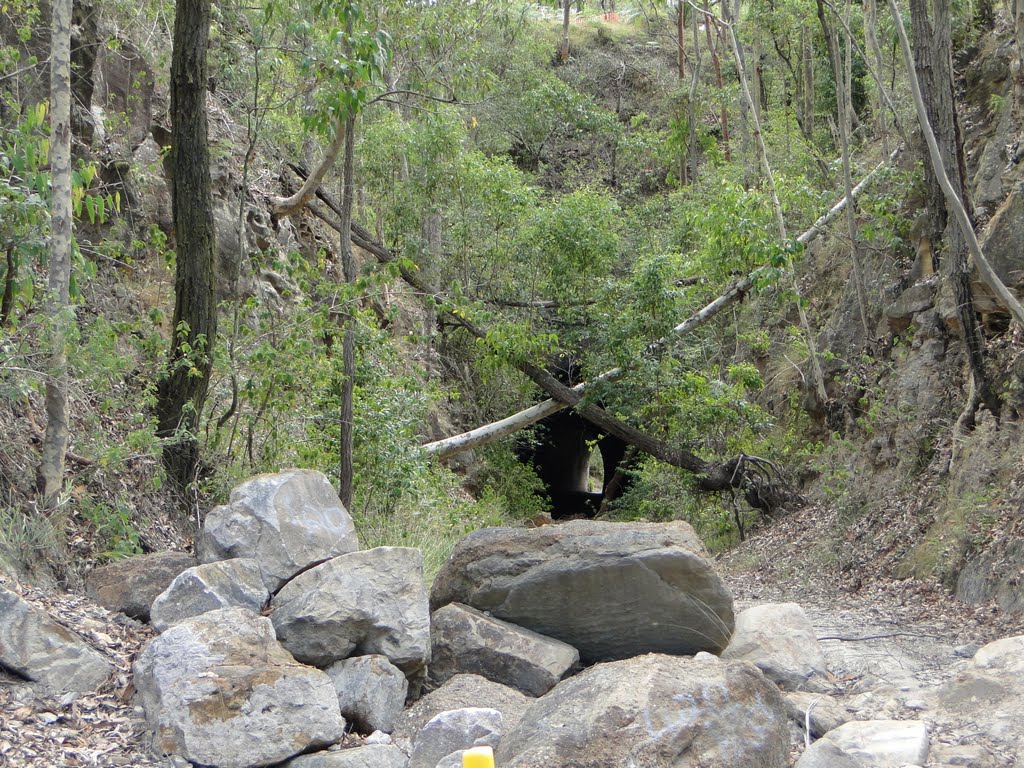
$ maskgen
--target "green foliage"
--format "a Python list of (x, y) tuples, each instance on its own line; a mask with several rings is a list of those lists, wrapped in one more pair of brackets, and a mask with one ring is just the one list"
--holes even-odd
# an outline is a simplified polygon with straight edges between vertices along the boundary
[(142, 552), (139, 534), (135, 526), (130, 507), (119, 503), (111, 505), (101, 501), (97, 501), (87, 496), (82, 499), (78, 506), (78, 514), (92, 525), (98, 538), (97, 553), (101, 560), (112, 561), (124, 559)]

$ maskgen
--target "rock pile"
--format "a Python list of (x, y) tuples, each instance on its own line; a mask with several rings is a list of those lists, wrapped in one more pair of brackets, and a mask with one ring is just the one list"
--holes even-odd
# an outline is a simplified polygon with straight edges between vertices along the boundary
[[(797, 767), (923, 765), (929, 760), (929, 732), (924, 720), (863, 720), (840, 701), (809, 620), (795, 603), (760, 604), (734, 615), (731, 593), (711, 567), (701, 544), (687, 524), (616, 524), (582, 521), (535, 529), (493, 529), (474, 533), (459, 544), (427, 595), (419, 551), (405, 548), (360, 549), (351, 520), (322, 474), (294, 470), (254, 478), (233, 491), (230, 504), (210, 512), (200, 536), (200, 559), (149, 555), (100, 569), (90, 580), (89, 592), (106, 605), (149, 620), (160, 633), (144, 648), (134, 666), (134, 685), (157, 752), (198, 765), (243, 768), (274, 765), (303, 768), (459, 768), (464, 749), (493, 746), (501, 768), (716, 765), (785, 768), (807, 728), (814, 743), (798, 758)], [(57, 691), (84, 691), (103, 684), (111, 667), (81, 639), (9, 590), (0, 588), (0, 666)], [(1020, 748), (1024, 638), (1010, 638), (981, 648), (967, 669), (920, 704), (933, 724), (984, 705), (993, 717), (994, 736)], [(965, 764), (963, 749), (934, 764)], [(408, 703), (424, 686), (432, 691)]]

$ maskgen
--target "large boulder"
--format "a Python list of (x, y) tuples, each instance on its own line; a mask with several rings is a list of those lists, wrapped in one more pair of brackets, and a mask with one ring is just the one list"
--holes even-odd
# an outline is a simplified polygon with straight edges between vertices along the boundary
[(431, 618), (432, 658), (429, 671), (432, 680), (442, 683), (458, 673), (478, 674), (491, 680), (517, 688), (533, 696), (542, 696), (578, 664), (580, 654), (572, 646), (489, 616), (467, 606), (452, 602), (435, 611)]
[(239, 607), (209, 612), (177, 624), (150, 642), (134, 665), (134, 680), (157, 753), (176, 754), (194, 763), (222, 768), (252, 768), (276, 763), (310, 749), (329, 745), (343, 738), (345, 727), (331, 679), (323, 672), (300, 664), (276, 642), (271, 621)]
[(152, 603), (181, 572), (197, 564), (196, 558), (190, 554), (168, 551), (135, 556), (94, 569), (86, 578), (86, 595), (109, 610), (122, 612), (134, 619), (149, 622)]
[(342, 715), (352, 723), (357, 731), (368, 734), (377, 731), (390, 733), (394, 730), (396, 719), (404, 708), (408, 690), (408, 681), (402, 672), (381, 655), (357, 656), (336, 662), (324, 670), (330, 676), (336, 690)]
[(238, 558), (230, 560), (195, 566), (180, 573), (162, 594), (154, 600), (151, 610), (151, 620), (154, 627), (161, 632), (177, 622), (214, 610), (232, 607), (241, 607), (259, 613), (270, 597), (262, 578), (259, 562), (248, 558)]
[(788, 765), (790, 737), (780, 692), (754, 666), (746, 663), (723, 661), (708, 655), (698, 659), (654, 654), (596, 665), (565, 681), (530, 706), (518, 726), (506, 733), (496, 753), (496, 763), (505, 768), (533, 768), (537, 766), (572, 766), (576, 768), (607, 768), (611, 766), (672, 766), (678, 768), (725, 766), (732, 768), (783, 768)]
[(273, 593), (296, 574), (312, 565), (358, 549), (359, 545), (353, 523), (326, 476), (319, 472), (303, 470), (289, 470), (278, 473), (259, 475), (241, 484), (232, 491), (229, 504), (216, 507), (207, 515), (197, 543), (199, 562), (206, 563), (235, 558), (252, 558), (259, 561), (267, 589)]
[(1016, 636), (995, 641), (984, 646), (976, 652), (966, 668), (941, 688), (937, 696), (939, 709), (946, 714), (975, 720), (983, 713), (984, 732), (1007, 744), (1020, 754), (1024, 754), (1024, 654), (1024, 636)]
[(473, 747), (485, 746), (496, 747), (502, 736), (503, 729), (501, 712), (490, 708), (465, 708), (440, 713), (429, 721), (415, 738), (410, 756), (409, 768), (434, 768), (448, 756)]
[(440, 687), (421, 698), (399, 716), (393, 735), (397, 742), (410, 743), (428, 722), (441, 712), (472, 707), (496, 709), (501, 712), (506, 732), (518, 724), (532, 700), (516, 689), (490, 681), (477, 675), (460, 674), (453, 677)]
[(580, 521), (535, 529), (494, 528), (477, 531), (460, 542), (434, 582), (431, 598), (432, 609), (457, 601), (578, 648), (583, 662), (626, 658), (651, 652), (691, 655), (703, 650), (719, 653), (727, 646), (734, 627), (732, 593), (712, 570), (703, 547), (692, 528), (682, 521), (660, 524)]
[(423, 669), (430, 658), (430, 617), (423, 577), (422, 554), (415, 548), (382, 547), (336, 557), (299, 575), (287, 584), (272, 600), (272, 619), (280, 642), (300, 661), (322, 667), (347, 657), (354, 653), (383, 655), (408, 675)]
[(828, 673), (824, 656), (813, 628), (801, 607), (794, 603), (758, 605), (743, 611), (736, 617), (735, 631), (729, 645), (722, 654), (723, 658), (749, 661), (754, 664), (771, 680), (784, 689), (823, 692), (831, 689), (827, 679)]
[(77, 635), (55, 622), (43, 611), (29, 604), (13, 591), (0, 586), (0, 665), (20, 676), (58, 692), (82, 692), (94, 690), (112, 674), (113, 668), (101, 655)]

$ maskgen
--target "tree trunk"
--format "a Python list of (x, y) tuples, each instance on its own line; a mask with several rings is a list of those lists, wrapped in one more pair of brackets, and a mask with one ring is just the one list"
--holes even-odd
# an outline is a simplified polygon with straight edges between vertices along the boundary
[[(857, 234), (855, 216), (855, 203), (852, 198), (852, 179), (849, 136), (851, 124), (850, 119), (852, 109), (849, 80), (845, 73), (850, 69), (851, 47), (848, 43), (845, 47), (846, 61), (842, 71), (835, 71), (836, 85), (836, 97), (843, 170), (844, 187), (847, 199), (846, 213), (847, 231), (851, 247), (851, 255), (858, 308), (865, 344), (871, 337), (869, 325), (859, 239)], [(845, 4), (845, 21), (849, 20), (849, 0)], [(849, 42), (849, 31), (845, 39)], [(838, 43), (834, 47), (839, 50)], [(848, 24), (843, 25), (848, 29)]]
[(708, 0), (704, 1), (705, 26), (708, 49), (710, 53), (715, 74), (715, 80), (719, 95), (722, 100), (720, 118), (722, 137), (723, 154), (726, 161), (730, 162), (731, 158), (728, 109), (725, 102), (724, 89), (724, 84), (719, 56), (716, 43), (712, 34), (712, 27), (718, 28), (717, 19), (710, 13)]
[(877, 36), (877, 11), (876, 0), (864, 0), (863, 6), (864, 10), (865, 42), (868, 54), (874, 62), (874, 66), (876, 82), (875, 117), (875, 130), (882, 143), (883, 153), (888, 154), (889, 150), (887, 124), (887, 119), (885, 114), (886, 96), (884, 89), (882, 74), (882, 55)]
[(571, 15), (571, 0), (564, 0), (563, 5), (562, 37), (557, 54), (557, 60), (561, 63), (567, 63), (569, 59), (570, 41), (570, 35), (569, 35)]
[(44, 507), (54, 507), (63, 484), (66, 452), (69, 440), (67, 393), (68, 373), (65, 345), (68, 331), (74, 319), (70, 301), (70, 281), (72, 238), (71, 105), (70, 53), (72, 0), (52, 0), (50, 111), (51, 130), (50, 151), (51, 193), (51, 233), (46, 314), (50, 324), (48, 373), (45, 390), (46, 428), (37, 475), (37, 487)]
[(0, 301), (0, 330), (9, 325), (14, 303), (14, 286), (17, 279), (17, 263), (14, 257), (14, 244), (7, 244), (5, 258), (4, 287), (2, 297)]
[(699, 26), (696, 16), (692, 16), (691, 21), (693, 40), (694, 63), (692, 70), (687, 108), (688, 112), (688, 124), (687, 151), (690, 165), (688, 181), (691, 185), (696, 183), (697, 177), (699, 157), (697, 142), (697, 93), (702, 62), (701, 51), (699, 45)]
[(686, 78), (685, 65), (685, 20), (684, 11), (686, 6), (683, 0), (678, 0), (677, 7), (676, 25), (677, 35), (677, 71), (679, 80), (682, 81)]
[(207, 95), (207, 53), (210, 18), (210, 0), (177, 0), (171, 70), (172, 165), (172, 201), (176, 240), (175, 306), (172, 326), (173, 334), (167, 374), (158, 387), (158, 436), (166, 440), (163, 456), (168, 476), (179, 491), (186, 491), (195, 479), (199, 460), (196, 434), (212, 370), (212, 353), (216, 337), (217, 313), (215, 274), (215, 233), (212, 209), (206, 101)]
[[(353, 401), (355, 377), (355, 312), (347, 309), (344, 313), (343, 362), (340, 412), (339, 481), (339, 496), (346, 509), (352, 510), (353, 482), (353, 446), (354, 420)], [(345, 138), (342, 197), (340, 219), (340, 252), (344, 280), (349, 287), (354, 286), (356, 279), (356, 267), (352, 247), (351, 231), (354, 178), (355, 114), (347, 116), (344, 128)]]
[(314, 170), (307, 178), (301, 188), (292, 195), (285, 197), (279, 197), (271, 198), (271, 210), (274, 215), (281, 217), (289, 216), (303, 207), (312, 197), (321, 184), (327, 172), (334, 164), (345, 143), (345, 135), (344, 126), (338, 121), (334, 122), (335, 135), (325, 152), (324, 156)]
[(810, 32), (805, 26), (801, 31), (801, 55), (803, 82), (802, 90), (803, 100), (802, 104), (803, 120), (801, 127), (805, 138), (809, 141), (813, 141), (815, 116), (815, 87), (813, 75), (813, 49), (810, 42)]

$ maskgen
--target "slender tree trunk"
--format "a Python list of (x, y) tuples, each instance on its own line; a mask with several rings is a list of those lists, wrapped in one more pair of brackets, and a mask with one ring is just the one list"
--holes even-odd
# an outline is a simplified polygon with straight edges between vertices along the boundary
[(557, 58), (560, 63), (567, 63), (569, 59), (570, 41), (571, 0), (564, 0), (563, 5), (562, 37), (557, 54)]
[(863, 5), (864, 10), (865, 42), (868, 54), (874, 62), (876, 84), (875, 115), (875, 130), (882, 144), (883, 152), (887, 155), (889, 151), (887, 120), (885, 113), (886, 103), (886, 96), (882, 76), (882, 55), (877, 36), (877, 9), (876, 0), (864, 0)]
[(688, 126), (687, 153), (689, 157), (690, 167), (689, 180), (690, 184), (695, 184), (697, 179), (699, 156), (697, 142), (697, 93), (702, 62), (702, 57), (699, 42), (699, 26), (696, 16), (692, 16), (691, 22), (693, 39), (694, 62), (692, 70), (687, 108), (688, 112)]
[[(356, 317), (353, 309), (344, 312), (343, 363), (340, 412), (339, 481), (339, 496), (346, 509), (352, 510), (353, 484), (353, 448), (354, 418), (353, 401), (355, 378), (355, 327)], [(355, 116), (351, 115), (346, 119), (344, 130), (346, 134), (343, 167), (343, 181), (340, 220), (340, 251), (344, 280), (348, 286), (354, 285), (356, 278), (356, 268), (353, 254), (351, 233), (352, 217), (352, 201), (355, 189), (354, 173)]]
[(801, 57), (803, 81), (802, 93), (803, 97), (802, 107), (803, 115), (802, 129), (805, 137), (809, 142), (813, 140), (815, 124), (815, 87), (813, 73), (813, 65), (814, 61), (813, 52), (810, 41), (810, 31), (804, 26), (801, 30)]
[(1012, 0), (1012, 12), (1015, 35), (1017, 57), (1016, 62), (1016, 68), (1013, 72), (1013, 90), (1015, 114), (1019, 117), (1024, 116), (1024, 0)]
[(334, 164), (343, 147), (345, 139), (345, 134), (342, 124), (338, 121), (334, 121), (335, 134), (321, 161), (310, 174), (301, 188), (291, 196), (271, 198), (271, 211), (278, 217), (289, 216), (303, 207), (312, 197), (321, 184), (327, 172)]
[(723, 154), (727, 162), (731, 161), (728, 109), (725, 100), (723, 79), (720, 59), (718, 53), (717, 46), (712, 33), (712, 26), (718, 29), (715, 17), (710, 13), (708, 0), (704, 1), (705, 24), (707, 44), (711, 57), (715, 75), (716, 86), (719, 92), (719, 96), (722, 100), (720, 118), (722, 137)]
[[(865, 292), (860, 245), (856, 229), (855, 210), (855, 202), (852, 198), (853, 185), (852, 181), (849, 134), (851, 126), (850, 117), (852, 109), (849, 87), (849, 79), (843, 71), (836, 71), (836, 96), (845, 192), (847, 197), (846, 215), (847, 231), (851, 246), (851, 256), (858, 307), (865, 343), (871, 338)], [(848, 43), (845, 47), (846, 59), (844, 70), (848, 72), (852, 51)], [(846, 1), (845, 14), (848, 21), (849, 11), (849, 0)], [(849, 40), (848, 32), (845, 39)]]
[(207, 53), (210, 18), (210, 0), (177, 0), (171, 70), (172, 166), (172, 201), (176, 238), (175, 303), (172, 340), (167, 375), (158, 385), (158, 435), (168, 441), (164, 449), (164, 463), (170, 479), (179, 491), (186, 491), (195, 478), (199, 460), (196, 434), (212, 371), (212, 355), (217, 329), (217, 310), (215, 276), (215, 232), (212, 209), (206, 101), (207, 97)]
[(36, 484), (44, 507), (54, 507), (63, 484), (67, 448), (69, 440), (69, 419), (67, 399), (68, 370), (65, 343), (73, 316), (70, 301), (70, 280), (72, 237), (71, 118), (71, 93), (70, 52), (72, 0), (52, 0), (50, 111), (51, 132), (50, 149), (51, 193), (51, 234), (46, 313), (50, 328), (48, 373), (45, 390), (46, 427)]
[(14, 257), (14, 244), (7, 244), (5, 255), (4, 290), (0, 302), (0, 329), (5, 328), (9, 325), (14, 303), (14, 286), (17, 279), (17, 263)]
[(685, 65), (686, 60), (685, 53), (685, 19), (684, 12), (686, 7), (684, 0), (678, 0), (677, 7), (676, 23), (677, 37), (677, 71), (679, 80), (682, 81), (686, 78)]

